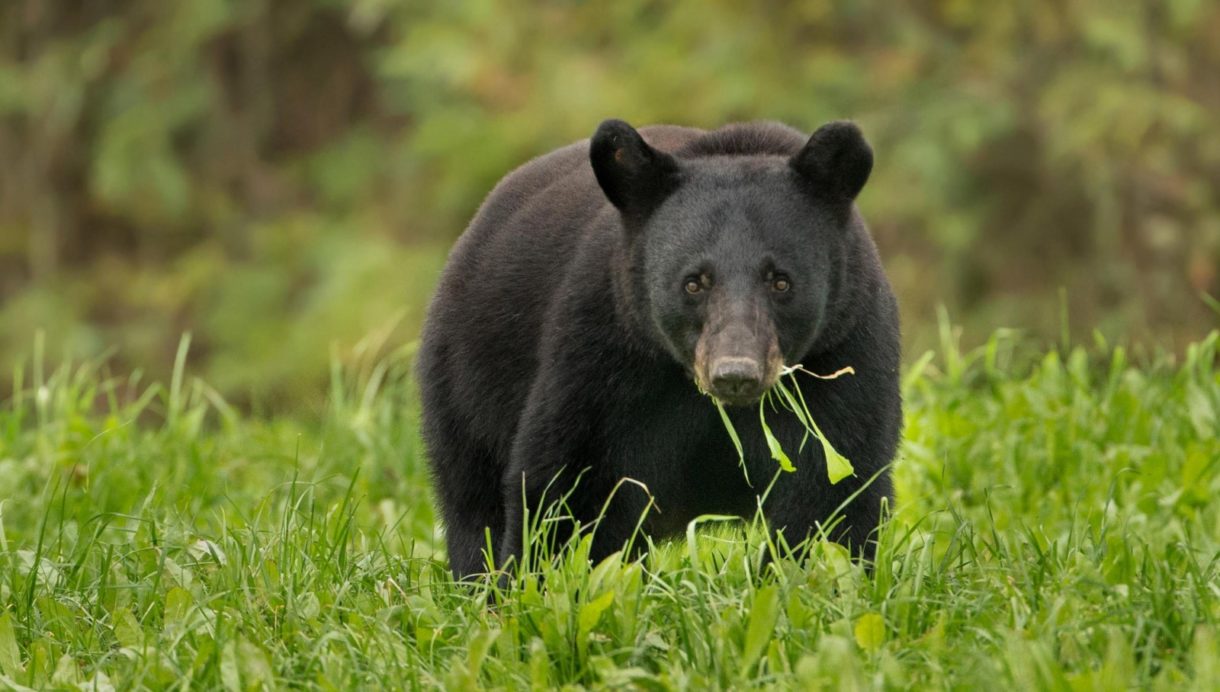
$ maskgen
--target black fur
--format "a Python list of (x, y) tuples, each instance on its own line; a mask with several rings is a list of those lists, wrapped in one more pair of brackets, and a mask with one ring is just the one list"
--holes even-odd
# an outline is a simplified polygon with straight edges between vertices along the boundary
[[(455, 575), (464, 577), (487, 570), (482, 553), (489, 530), (498, 566), (521, 554), (523, 509), (534, 513), (576, 484), (567, 507), (585, 525), (599, 515), (612, 488), (624, 477), (644, 483), (656, 503), (642, 526), (653, 537), (673, 535), (700, 513), (753, 515), (761, 491), (777, 470), (759, 428), (757, 404), (728, 408), (746, 450), (750, 487), (712, 402), (692, 380), (708, 381), (712, 360), (729, 355), (802, 365), (824, 374), (851, 365), (858, 374), (826, 382), (800, 375), (805, 399), (822, 430), (855, 467), (856, 476), (829, 485), (820, 445), (810, 442), (797, 454), (804, 433), (790, 413), (770, 413), (767, 420), (798, 468), (778, 479), (762, 511), (792, 544), (808, 535), (875, 474), (877, 478), (847, 507), (832, 537), (870, 558), (882, 500), (893, 496), (888, 470), (901, 428), (898, 319), (895, 301), (866, 227), (852, 204), (871, 170), (872, 154), (854, 124), (832, 122), (809, 138), (781, 124), (736, 124), (713, 132), (664, 125), (636, 130), (620, 121), (606, 121), (592, 139), (552, 152), (512, 172), (494, 189), (452, 252), (427, 318), (418, 364), (425, 436)], [(595, 560), (622, 547), (648, 504), (646, 493), (627, 483), (619, 489), (593, 538)]]

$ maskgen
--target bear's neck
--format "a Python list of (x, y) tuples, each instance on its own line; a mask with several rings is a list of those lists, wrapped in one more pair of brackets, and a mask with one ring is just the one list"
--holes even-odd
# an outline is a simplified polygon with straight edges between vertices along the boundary
[(809, 355), (814, 356), (836, 349), (858, 329), (869, 327), (860, 321), (873, 315), (885, 282), (878, 253), (867, 228), (857, 213), (853, 213), (854, 219), (848, 230), (848, 239), (841, 247), (841, 255), (832, 259), (832, 274), (823, 328), (819, 331)]
[(647, 298), (642, 254), (643, 243), (628, 243), (625, 233), (621, 233), (616, 244), (611, 266), (612, 281), (616, 314), (627, 332), (630, 343), (642, 353), (655, 356), (664, 349), (659, 343), (649, 317), (650, 313)]

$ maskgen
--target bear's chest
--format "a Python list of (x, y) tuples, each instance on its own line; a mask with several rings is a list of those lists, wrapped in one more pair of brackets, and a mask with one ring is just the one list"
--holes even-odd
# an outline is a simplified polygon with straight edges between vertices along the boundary
[(671, 387), (650, 387), (640, 395), (624, 397), (607, 416), (603, 428), (605, 447), (604, 468), (616, 478), (630, 478), (647, 486), (656, 506), (646, 525), (650, 533), (657, 536), (670, 535), (681, 531), (691, 519), (702, 514), (725, 514), (748, 515), (756, 508), (755, 490), (748, 485), (736, 451), (712, 401), (696, 391), (693, 383), (683, 382)]

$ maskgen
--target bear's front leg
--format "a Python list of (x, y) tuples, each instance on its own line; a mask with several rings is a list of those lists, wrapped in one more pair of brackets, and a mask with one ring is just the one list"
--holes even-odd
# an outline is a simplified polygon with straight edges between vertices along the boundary
[[(874, 561), (878, 527), (882, 519), (882, 507), (893, 496), (889, 477), (883, 473), (878, 476), (846, 479), (833, 487), (824, 482), (802, 483), (800, 478), (780, 478), (764, 506), (764, 515), (773, 534), (781, 534), (789, 547), (796, 548), (807, 539), (821, 536), (847, 547), (854, 558), (869, 564)], [(824, 466), (816, 463), (816, 473), (824, 473)]]
[(502, 482), (506, 527), (497, 548), (496, 565), (502, 569), (520, 569), (525, 549), (535, 550), (535, 556), (548, 557), (564, 546), (578, 527), (581, 533), (592, 532), (593, 542), (590, 557), (596, 563), (623, 547), (635, 532), (650, 504), (646, 491), (629, 482), (621, 482), (615, 465), (600, 442), (602, 413), (598, 403), (601, 399), (584, 388), (572, 389), (570, 378), (561, 378), (568, 386), (560, 386), (558, 375), (535, 384), (516, 436), (511, 461)]

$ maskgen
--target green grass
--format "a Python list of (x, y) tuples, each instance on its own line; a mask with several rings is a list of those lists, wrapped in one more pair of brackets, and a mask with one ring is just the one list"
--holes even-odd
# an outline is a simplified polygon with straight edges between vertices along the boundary
[(1108, 690), (1129, 686), (1213, 689), (1220, 685), (1220, 458), (1220, 385), (1215, 334), (1176, 361), (1158, 356), (1130, 365), (1122, 350), (1106, 347), (1042, 353), (1001, 333), (976, 352), (960, 353), (947, 330), (940, 356), (918, 360), (906, 373), (907, 430), (896, 471), (899, 493), (896, 515), (883, 531), (875, 574), (867, 575), (833, 545), (816, 543), (804, 565), (781, 559), (760, 575), (761, 532), (747, 524), (713, 521), (631, 563), (615, 558), (589, 569), (578, 544), (538, 579), (522, 578), (490, 609), (485, 589), (451, 584), (432, 507), (404, 354), (335, 370), (328, 408), (314, 419), (246, 420), (180, 366), (168, 388), (108, 374), (101, 363), (49, 368), (38, 357), (19, 369), (18, 385), (0, 411), (0, 687), (69, 688), (452, 687), (630, 686), (645, 689), (697, 689), (760, 686), (836, 689), (901, 687)]

